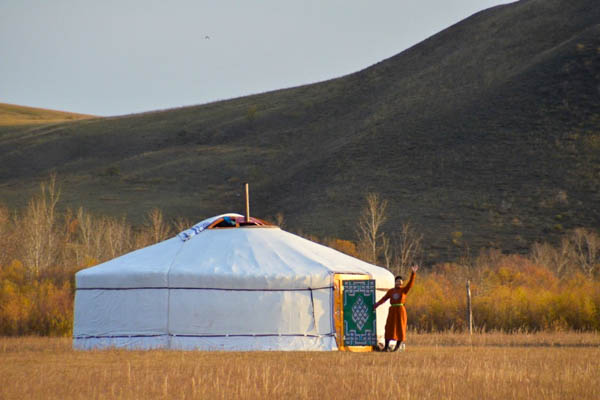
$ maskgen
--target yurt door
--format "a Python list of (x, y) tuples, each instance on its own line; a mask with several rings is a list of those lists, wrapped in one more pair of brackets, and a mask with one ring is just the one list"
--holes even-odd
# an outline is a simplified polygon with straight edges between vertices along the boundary
[(376, 300), (375, 281), (370, 279), (368, 275), (335, 274), (334, 279), (334, 319), (337, 345), (340, 350), (359, 352), (372, 351), (373, 346), (377, 344), (376, 318), (373, 306)]

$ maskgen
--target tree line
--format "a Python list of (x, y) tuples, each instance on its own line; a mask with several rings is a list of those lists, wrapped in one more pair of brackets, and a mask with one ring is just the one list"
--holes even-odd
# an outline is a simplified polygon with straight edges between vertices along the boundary
[[(558, 245), (535, 243), (529, 255), (506, 255), (496, 249), (484, 250), (476, 257), (435, 265), (422, 271), (409, 297), (407, 306), (412, 327), (424, 331), (463, 329), (465, 325), (465, 306), (464, 284), (468, 278), (472, 284), (475, 326), (482, 330), (600, 330), (600, 237), (596, 231), (580, 228), (568, 233)], [(39, 191), (22, 210), (10, 210), (0, 204), (0, 335), (71, 335), (73, 322), (74, 278), (76, 272), (134, 250), (166, 239), (193, 225), (185, 219), (166, 220), (160, 210), (150, 210), (143, 225), (133, 226), (126, 219), (94, 215), (82, 208), (58, 213), (60, 192), (54, 176), (41, 184)], [(406, 272), (407, 268), (421, 259), (423, 236), (408, 222), (391, 235), (384, 230), (387, 202), (375, 194), (369, 194), (357, 228), (355, 240), (309, 238), (366, 261), (387, 267), (395, 274)], [(280, 225), (285, 225), (283, 215), (279, 214), (273, 219)]]

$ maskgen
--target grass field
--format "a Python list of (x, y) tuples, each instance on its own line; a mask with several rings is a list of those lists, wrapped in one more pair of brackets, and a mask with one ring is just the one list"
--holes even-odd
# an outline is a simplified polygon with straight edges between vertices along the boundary
[(85, 352), (72, 350), (70, 338), (0, 338), (0, 399), (41, 398), (83, 398), (88, 399), (111, 398), (158, 398), (263, 399), (267, 398), (386, 399), (390, 398), (423, 399), (599, 399), (600, 392), (600, 335), (591, 333), (491, 334), (466, 335), (458, 334), (411, 334), (406, 353), (222, 352), (139, 351), (114, 350)]

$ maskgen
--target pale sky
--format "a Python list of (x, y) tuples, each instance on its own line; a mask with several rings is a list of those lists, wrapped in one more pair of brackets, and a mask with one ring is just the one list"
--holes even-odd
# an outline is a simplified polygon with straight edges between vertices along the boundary
[(355, 72), (396, 54), (478, 11), (511, 1), (485, 0), (192, 0), (0, 0), (0, 102), (106, 116), (118, 115), (204, 103), (326, 80)]

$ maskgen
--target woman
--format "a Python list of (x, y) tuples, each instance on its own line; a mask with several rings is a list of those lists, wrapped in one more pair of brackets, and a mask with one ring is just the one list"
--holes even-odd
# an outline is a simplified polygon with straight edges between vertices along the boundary
[(403, 281), (401, 276), (395, 277), (395, 287), (387, 291), (383, 298), (378, 301), (373, 307), (374, 311), (379, 306), (389, 299), (391, 304), (389, 310), (385, 328), (385, 346), (383, 351), (390, 351), (389, 346), (390, 340), (396, 340), (396, 347), (391, 351), (395, 351), (400, 348), (405, 349), (404, 342), (406, 338), (407, 316), (404, 303), (408, 292), (413, 286), (418, 266), (414, 264), (410, 278), (406, 286), (402, 287)]

